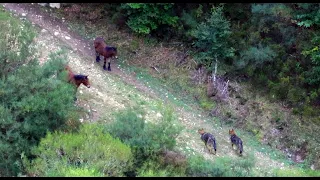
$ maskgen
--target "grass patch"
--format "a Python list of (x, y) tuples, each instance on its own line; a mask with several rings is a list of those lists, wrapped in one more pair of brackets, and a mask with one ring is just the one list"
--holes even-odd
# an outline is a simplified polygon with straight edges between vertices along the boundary
[(306, 170), (300, 169), (302, 168), (296, 168), (294, 169), (277, 169), (273, 170), (274, 176), (277, 177), (319, 177), (320, 175), (320, 171)]

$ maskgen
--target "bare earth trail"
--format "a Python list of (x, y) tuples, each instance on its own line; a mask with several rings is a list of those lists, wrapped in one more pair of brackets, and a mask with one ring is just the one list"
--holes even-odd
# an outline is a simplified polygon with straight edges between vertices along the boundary
[[(104, 71), (101, 64), (95, 63), (95, 54), (93, 48), (93, 41), (86, 40), (77, 34), (71, 31), (61, 19), (54, 18), (47, 13), (40, 11), (39, 6), (35, 4), (1, 3), (7, 10), (26, 18), (41, 29), (35, 43), (40, 52), (40, 62), (47, 60), (49, 52), (54, 52), (62, 48), (69, 50), (67, 53), (70, 67), (77, 73), (88, 75), (92, 84), (90, 89), (80, 85), (78, 92), (78, 104), (88, 110), (87, 120), (96, 121), (106, 121), (111, 113), (132, 104), (132, 101), (137, 102), (141, 102), (141, 108), (147, 108), (149, 119), (160, 117), (162, 115), (146, 106), (142, 102), (147, 102), (152, 105), (157, 106), (156, 100), (160, 100), (165, 103), (169, 101), (163, 99), (149, 87), (138, 80), (134, 75), (125, 73), (114, 61), (111, 64), (112, 72)], [(220, 127), (220, 125), (212, 123), (212, 118), (207, 117), (198, 112), (193, 112), (184, 108), (178, 107), (174, 107), (179, 120), (184, 127), (184, 129), (177, 139), (179, 150), (189, 155), (195, 152), (201, 153), (206, 158), (214, 161), (216, 157), (222, 157), (239, 158), (231, 148), (228, 132), (228, 127)], [(243, 137), (244, 145), (244, 154), (242, 158), (247, 158), (249, 153), (253, 153), (256, 159), (254, 169), (261, 176), (271, 176), (271, 170), (275, 168), (283, 169), (284, 168), (291, 168), (283, 163), (272, 159), (267, 155), (259, 152), (255, 149), (244, 144), (249, 137)], [(217, 140), (217, 144), (218, 150), (216, 155), (211, 155), (204, 151), (204, 146), (197, 133), (197, 128), (205, 127), (208, 131), (213, 133)]]

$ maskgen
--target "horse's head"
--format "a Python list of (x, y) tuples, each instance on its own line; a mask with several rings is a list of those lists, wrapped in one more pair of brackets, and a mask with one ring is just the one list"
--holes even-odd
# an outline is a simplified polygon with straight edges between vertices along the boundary
[(81, 75), (76, 75), (74, 76), (76, 83), (76, 84), (80, 85), (81, 83), (87, 87), (88, 88), (90, 88), (90, 83), (88, 77), (89, 76)]
[(229, 135), (234, 135), (235, 134), (234, 129), (230, 130), (229, 131)]
[(97, 37), (94, 41), (94, 47), (97, 48), (97, 47), (103, 45), (101, 46), (105, 45), (104, 40), (102, 37)]
[(205, 133), (204, 129), (202, 128), (198, 130), (198, 133), (202, 135), (203, 134)]

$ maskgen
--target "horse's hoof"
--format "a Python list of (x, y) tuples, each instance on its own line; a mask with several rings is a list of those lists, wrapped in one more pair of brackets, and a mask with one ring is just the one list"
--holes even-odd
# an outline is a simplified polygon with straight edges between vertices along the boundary
[(96, 59), (96, 62), (99, 62), (100, 60), (100, 58), (98, 56)]
[(110, 71), (111, 71), (111, 68), (109, 66), (107, 70)]
[(107, 69), (104, 65), (103, 68), (104, 70), (108, 70)]

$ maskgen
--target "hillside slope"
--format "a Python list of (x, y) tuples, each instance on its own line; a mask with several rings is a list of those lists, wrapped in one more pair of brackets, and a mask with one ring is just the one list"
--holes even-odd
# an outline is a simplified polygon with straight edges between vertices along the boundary
[[(83, 116), (83, 121), (100, 122), (106, 123), (110, 122), (111, 114), (115, 111), (129, 106), (138, 105), (146, 110), (147, 114), (148, 120), (153, 121), (162, 115), (155, 110), (160, 100), (164, 105), (169, 104), (174, 107), (175, 112), (184, 129), (177, 139), (178, 143), (177, 151), (179, 150), (187, 155), (202, 154), (205, 158), (213, 161), (218, 157), (243, 158), (248, 158), (251, 153), (256, 158), (254, 171), (260, 176), (272, 176), (272, 169), (292, 169), (294, 167), (274, 158), (268, 153), (262, 153), (264, 150), (262, 146), (255, 146), (248, 141), (252, 141), (252, 137), (246, 133), (236, 130), (236, 133), (243, 139), (244, 145), (244, 153), (243, 157), (239, 157), (231, 148), (228, 132), (231, 127), (223, 126), (221, 127), (216, 118), (210, 118), (197, 109), (185, 104), (184, 106), (179, 106), (170, 98), (162, 98), (167, 91), (163, 89), (161, 94), (153, 90), (153, 88), (139, 81), (134, 74), (130, 74), (114, 62), (112, 64), (112, 72), (102, 70), (102, 64), (95, 63), (95, 59), (94, 52), (92, 48), (92, 42), (84, 39), (69, 30), (65, 24), (36, 9), (29, 5), (3, 3), (6, 9), (13, 11), (17, 14), (27, 18), (39, 28), (39, 34), (34, 43), (38, 49), (41, 63), (48, 58), (49, 53), (56, 52), (61, 49), (65, 50), (71, 68), (77, 73), (88, 75), (92, 84), (90, 90), (83, 86), (78, 89), (78, 99), (77, 103), (89, 112)], [(214, 134), (217, 140), (218, 150), (217, 155), (211, 155), (204, 151), (203, 145), (196, 130), (202, 127)]]

